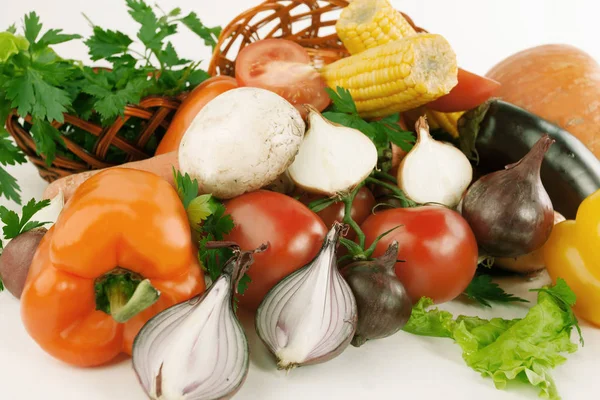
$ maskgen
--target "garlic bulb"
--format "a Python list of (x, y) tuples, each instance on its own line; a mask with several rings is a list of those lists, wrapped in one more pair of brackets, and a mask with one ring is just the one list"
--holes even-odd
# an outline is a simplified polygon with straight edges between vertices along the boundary
[(418, 139), (414, 147), (403, 160), (398, 170), (398, 185), (410, 199), (418, 203), (438, 203), (452, 208), (458, 205), (461, 197), (472, 181), (473, 169), (468, 159), (460, 150), (449, 144), (434, 140), (429, 133), (429, 128), (425, 118), (421, 117), (416, 124)]
[(341, 193), (348, 192), (365, 179), (376, 166), (378, 158), (377, 149), (371, 140), (361, 132), (355, 129), (335, 124), (327, 120), (315, 109), (311, 106), (306, 106), (309, 110), (308, 117), (308, 129), (294, 161), (288, 170), (291, 178), (297, 185), (310, 192), (332, 196)]
[(298, 366), (326, 361), (340, 354), (349, 344), (356, 330), (357, 318), (357, 304), (349, 286), (338, 271), (336, 257), (336, 247), (343, 225), (336, 222), (325, 239), (322, 249), (315, 259), (301, 269), (291, 274), (274, 287), (267, 295), (259, 307), (256, 317), (256, 327), (258, 335), (276, 358), (279, 369), (291, 369)]
[(150, 398), (165, 400), (208, 400), (229, 398), (238, 391), (245, 379), (249, 366), (249, 350), (246, 336), (235, 314), (233, 307), (233, 298), (239, 279), (253, 261), (252, 252), (241, 252), (237, 249), (237, 254), (225, 265), (223, 273), (204, 294), (165, 310), (150, 320), (142, 329), (135, 340), (133, 348), (133, 365), (143, 388)]

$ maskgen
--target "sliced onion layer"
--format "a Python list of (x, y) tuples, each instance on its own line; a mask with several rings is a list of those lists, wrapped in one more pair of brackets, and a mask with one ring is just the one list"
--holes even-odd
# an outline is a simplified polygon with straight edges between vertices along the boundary
[(326, 361), (338, 355), (348, 346), (355, 332), (357, 320), (357, 305), (351, 289), (338, 271), (336, 257), (336, 247), (342, 225), (337, 223), (328, 234), (320, 252), (312, 262), (285, 278), (268, 293), (258, 309), (256, 319), (256, 328), (259, 336), (276, 358), (279, 369), (290, 369), (298, 366)]

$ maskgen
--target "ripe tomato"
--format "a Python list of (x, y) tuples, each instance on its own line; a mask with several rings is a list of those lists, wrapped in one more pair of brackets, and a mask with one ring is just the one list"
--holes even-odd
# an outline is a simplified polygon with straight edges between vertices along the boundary
[(234, 78), (227, 76), (215, 76), (203, 82), (193, 90), (185, 99), (175, 115), (167, 131), (156, 150), (155, 155), (163, 154), (178, 150), (180, 142), (188, 127), (196, 116), (206, 104), (219, 95), (238, 86), (237, 82)]
[(406, 261), (396, 263), (396, 274), (404, 285), (414, 304), (423, 296), (431, 297), (436, 303), (442, 303), (453, 299), (462, 293), (474, 276), (477, 265), (478, 251), (476, 240), (467, 222), (456, 212), (444, 207), (434, 206), (424, 206), (415, 208), (400, 208), (387, 210), (370, 216), (361, 227), (366, 236), (366, 246), (371, 245), (377, 236), (399, 225), (400, 227), (383, 237), (376, 247), (374, 256), (382, 255), (392, 241), (396, 240), (399, 244), (399, 259)]
[(325, 225), (318, 216), (297, 200), (279, 193), (261, 190), (239, 196), (226, 203), (227, 212), (233, 219), (236, 228), (224, 239), (238, 243), (243, 250), (250, 250), (268, 242), (269, 246), (265, 252), (255, 255), (255, 261), (249, 269), (248, 274), (252, 280), (244, 295), (240, 297), (240, 306), (255, 311), (269, 290), (286, 276), (305, 265), (315, 257), (320, 249), (327, 231)]
[(448, 94), (437, 99), (426, 106), (433, 110), (443, 112), (450, 112), (465, 111), (474, 108), (488, 100), (497, 92), (501, 85), (496, 81), (469, 72), (459, 68), (458, 73), (458, 84)]
[(296, 107), (303, 117), (308, 114), (302, 104), (311, 104), (321, 112), (328, 106), (330, 99), (325, 89), (326, 85), (317, 70), (310, 65), (310, 57), (305, 49), (297, 43), (283, 39), (265, 39), (253, 43), (245, 47), (238, 55), (235, 66), (236, 78), (240, 86), (256, 87), (266, 89), (278, 94), (283, 97)]
[[(352, 219), (359, 225), (365, 221), (372, 212), (372, 210), (376, 204), (375, 198), (370, 190), (363, 186), (358, 192), (352, 205), (351, 212)], [(317, 214), (329, 229), (333, 226), (334, 222), (342, 222), (345, 214), (345, 206), (343, 202), (336, 202), (328, 207), (318, 212)], [(307, 205), (311, 202), (320, 198), (320, 196), (305, 195), (300, 197), (300, 201)], [(350, 228), (346, 237), (352, 240), (355, 236), (355, 232)]]

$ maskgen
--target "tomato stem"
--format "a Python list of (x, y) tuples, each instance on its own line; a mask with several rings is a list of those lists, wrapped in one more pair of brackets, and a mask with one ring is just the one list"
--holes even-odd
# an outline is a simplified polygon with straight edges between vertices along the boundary
[(379, 179), (386, 180), (394, 184), (397, 184), (397, 178), (390, 174), (386, 172), (380, 171), (374, 171), (373, 174), (374, 177)]

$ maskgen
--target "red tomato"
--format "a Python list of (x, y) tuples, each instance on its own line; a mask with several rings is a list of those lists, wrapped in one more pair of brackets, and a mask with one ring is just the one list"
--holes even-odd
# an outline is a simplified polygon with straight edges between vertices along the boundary
[[(352, 205), (351, 214), (353, 220), (359, 225), (364, 222), (371, 213), (376, 204), (375, 198), (370, 190), (363, 186), (358, 192)], [(318, 212), (317, 214), (323, 221), (329, 230), (333, 226), (334, 222), (342, 222), (345, 214), (345, 206), (343, 202), (336, 202), (328, 207)], [(300, 198), (301, 203), (308, 204), (313, 201), (318, 199), (321, 197), (314, 195), (316, 196), (304, 196)], [(346, 237), (352, 240), (356, 236), (353, 230), (350, 228)]]
[(443, 112), (453, 112), (469, 110), (478, 106), (492, 97), (499, 89), (501, 84), (496, 81), (469, 72), (459, 68), (458, 73), (458, 83), (447, 95), (443, 96), (428, 104), (427, 107), (433, 110)]
[(268, 249), (264, 252), (256, 255), (254, 264), (250, 267), (248, 274), (252, 280), (244, 295), (240, 297), (240, 306), (250, 310), (256, 310), (269, 290), (285, 277), (310, 262), (318, 253), (323, 243), (327, 230), (323, 221), (303, 204), (292, 198), (276, 192), (262, 190), (242, 195), (227, 202), (226, 205), (227, 213), (231, 215), (236, 226), (225, 239), (238, 243), (243, 250), (255, 249), (264, 243), (269, 243)]
[(177, 111), (157, 149), (155, 155), (165, 154), (179, 149), (179, 145), (187, 129), (201, 109), (212, 100), (219, 95), (238, 86), (237, 82), (234, 78), (227, 76), (216, 76), (206, 80), (196, 87), (185, 99)]
[(391, 209), (370, 216), (361, 227), (366, 236), (366, 246), (371, 245), (377, 236), (397, 226), (402, 226), (380, 239), (373, 256), (382, 255), (392, 241), (396, 240), (399, 244), (399, 259), (406, 261), (396, 263), (396, 274), (404, 285), (414, 304), (423, 296), (431, 297), (437, 304), (454, 299), (463, 292), (474, 276), (478, 258), (478, 249), (475, 237), (466, 221), (456, 212), (444, 207), (434, 206)]
[(304, 117), (307, 113), (302, 104), (311, 104), (320, 111), (324, 110), (328, 105), (330, 100), (325, 88), (325, 83), (316, 69), (310, 65), (310, 57), (305, 49), (297, 43), (283, 39), (264, 39), (248, 45), (238, 55), (235, 66), (236, 78), (240, 86), (246, 86), (262, 88), (278, 94), (283, 97), (296, 107)]

